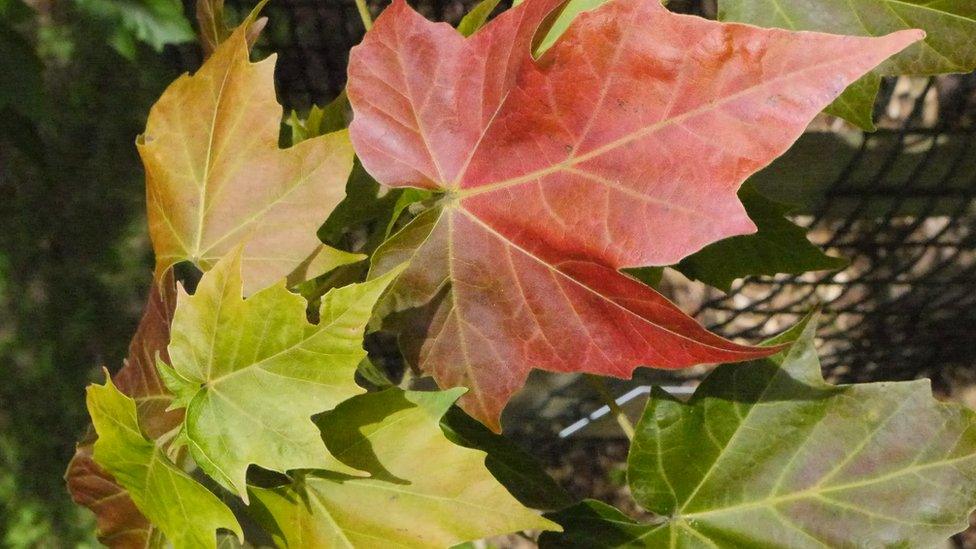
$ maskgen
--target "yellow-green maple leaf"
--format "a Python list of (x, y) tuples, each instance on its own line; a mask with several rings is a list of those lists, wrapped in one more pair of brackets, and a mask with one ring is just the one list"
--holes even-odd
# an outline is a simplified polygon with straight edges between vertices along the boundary
[(451, 444), (440, 427), (441, 418), (462, 393), (463, 389), (433, 392), (403, 391), (394, 388), (349, 399), (318, 421), (332, 454), (330, 470), (342, 465), (371, 472), (371, 478), (350, 478), (330, 472), (316, 473), (297, 481), (295, 485), (273, 489), (252, 488), (255, 514), (281, 547), (410, 548), (449, 547), (465, 541), (527, 529), (559, 529), (557, 525), (519, 503), (485, 468), (485, 452)]
[(363, 331), (376, 301), (397, 272), (374, 281), (333, 289), (322, 298), (318, 324), (309, 323), (306, 314), (307, 300), (286, 290), (283, 282), (260, 291), (247, 299), (242, 299), (241, 260), (239, 250), (229, 255), (203, 276), (193, 296), (180, 289), (168, 350), (172, 366), (159, 363), (161, 375), (175, 397), (175, 405), (187, 407), (181, 435), (198, 466), (223, 486), (247, 499), (244, 480), (249, 463), (280, 472), (301, 468), (317, 468), (327, 465), (327, 451), (310, 416), (328, 410), (364, 390), (354, 382), (355, 368), (366, 355), (362, 347)]
[(135, 401), (118, 390), (109, 377), (104, 385), (92, 385), (88, 387), (87, 404), (98, 438), (94, 444), (94, 460), (114, 476), (115, 480), (125, 489), (138, 508), (165, 536), (178, 549), (184, 547), (216, 547), (216, 528), (226, 528), (243, 540), (243, 533), (233, 513), (213, 494), (170, 461), (161, 448), (145, 437), (138, 423)]

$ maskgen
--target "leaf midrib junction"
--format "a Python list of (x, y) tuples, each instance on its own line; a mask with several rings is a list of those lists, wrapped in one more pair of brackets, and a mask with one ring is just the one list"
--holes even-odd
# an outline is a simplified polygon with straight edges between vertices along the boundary
[(732, 353), (739, 353), (745, 356), (754, 356), (751, 351), (738, 351), (721, 348), (707, 343), (703, 343), (671, 330), (661, 324), (656, 323), (641, 316), (573, 277), (568, 275), (528, 250), (520, 246), (493, 228), (474, 214), (459, 206), (447, 205), (441, 215), (452, 215), (454, 211), (460, 212), (493, 236), (499, 239), (506, 245), (514, 248), (553, 272), (593, 294), (602, 300), (613, 305), (651, 325), (674, 336), (721, 352)]

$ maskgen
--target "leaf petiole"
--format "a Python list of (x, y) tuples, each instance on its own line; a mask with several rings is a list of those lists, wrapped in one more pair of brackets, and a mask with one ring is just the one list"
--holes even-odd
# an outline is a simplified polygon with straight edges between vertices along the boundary
[(624, 433), (628, 440), (633, 441), (635, 434), (634, 426), (610, 393), (602, 377), (591, 374), (584, 374), (585, 379), (600, 396), (608, 407), (621, 429)]
[(356, 5), (358, 13), (366, 31), (368, 32), (372, 27), (372, 19), (366, 0), (355, 0)]

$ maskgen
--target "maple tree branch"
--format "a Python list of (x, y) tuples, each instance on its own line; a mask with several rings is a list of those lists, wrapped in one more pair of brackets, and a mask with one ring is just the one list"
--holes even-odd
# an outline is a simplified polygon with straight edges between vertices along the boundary
[(629, 419), (617, 403), (615, 398), (611, 395), (602, 377), (591, 374), (584, 374), (585, 379), (600, 396), (608, 407), (627, 439), (633, 441), (635, 434), (635, 429)]

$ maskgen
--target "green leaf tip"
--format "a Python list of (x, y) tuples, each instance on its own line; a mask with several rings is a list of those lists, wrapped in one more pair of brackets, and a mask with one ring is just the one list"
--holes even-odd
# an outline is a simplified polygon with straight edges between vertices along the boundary
[(488, 18), (500, 2), (500, 0), (481, 0), (478, 4), (473, 7), (462, 19), (456, 28), (463, 36), (468, 37), (472, 35), (482, 27), (486, 23)]
[(94, 460), (115, 477), (116, 481), (125, 488), (138, 508), (165, 536), (177, 548), (216, 547), (216, 529), (227, 529), (243, 541), (243, 532), (232, 512), (213, 494), (189, 476), (168, 458), (161, 449), (143, 435), (138, 424), (135, 401), (118, 390), (106, 372), (105, 385), (90, 385), (87, 390), (87, 404), (98, 438), (94, 445)]
[(804, 339), (811, 339), (815, 337), (817, 327), (819, 326), (822, 313), (820, 307), (815, 307), (805, 315), (795, 324), (783, 332), (764, 341), (761, 345), (770, 346), (789, 344)]

